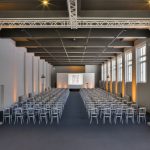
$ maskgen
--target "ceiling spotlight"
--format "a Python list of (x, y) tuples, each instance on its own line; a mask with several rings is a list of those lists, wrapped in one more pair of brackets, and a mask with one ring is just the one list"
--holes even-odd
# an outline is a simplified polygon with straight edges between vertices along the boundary
[(48, 7), (49, 3), (49, 0), (43, 0), (41, 1), (43, 6), (46, 7)]
[(147, 1), (149, 2), (147, 2), (150, 7), (150, 0)]

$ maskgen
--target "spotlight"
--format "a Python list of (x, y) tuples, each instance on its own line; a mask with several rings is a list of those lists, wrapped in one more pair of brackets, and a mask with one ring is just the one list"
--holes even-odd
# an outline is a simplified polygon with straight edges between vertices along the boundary
[(49, 0), (42, 0), (41, 2), (43, 6), (48, 7), (49, 3)]

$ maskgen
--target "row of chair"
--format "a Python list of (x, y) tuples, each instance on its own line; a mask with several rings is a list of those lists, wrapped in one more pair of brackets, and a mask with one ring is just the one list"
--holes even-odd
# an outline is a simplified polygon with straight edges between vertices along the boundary
[(50, 119), (50, 123), (53, 123), (54, 119), (56, 119), (58, 124), (61, 118), (64, 108), (66, 102), (69, 95), (69, 90), (67, 89), (52, 89), (52, 91), (43, 93), (39, 95), (33, 96), (35, 97), (28, 98), (20, 102), (18, 102), (3, 110), (3, 120), (4, 124), (8, 119), (9, 123), (10, 124), (14, 119), (14, 124), (19, 121), (21, 122), (21, 124), (25, 122), (25, 118), (27, 123), (27, 124), (32, 120), (34, 124), (35, 124), (38, 120), (39, 124), (43, 121), (47, 124)]
[(127, 102), (127, 100), (123, 99), (121, 99), (121, 100), (114, 96), (109, 94), (103, 90), (99, 89), (81, 89), (80, 92), (82, 98), (90, 120), (90, 124), (92, 123), (93, 119), (96, 119), (97, 125), (99, 121), (99, 118), (103, 120), (102, 121), (105, 125), (106, 120), (110, 121), (108, 122), (111, 123), (113, 119), (115, 124), (116, 124), (118, 120), (123, 124), (125, 121), (128, 125), (129, 120), (131, 120), (133, 124), (134, 122), (135, 124), (135, 118), (139, 124), (143, 119), (146, 124), (146, 108), (144, 107), (139, 108), (137, 105), (131, 102)]

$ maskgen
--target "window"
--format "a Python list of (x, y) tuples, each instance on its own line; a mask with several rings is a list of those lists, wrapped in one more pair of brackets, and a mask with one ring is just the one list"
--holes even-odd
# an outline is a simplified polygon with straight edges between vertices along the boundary
[(107, 67), (106, 69), (107, 66), (105, 62), (104, 67), (104, 81), (106, 81), (107, 71)]
[(116, 79), (116, 60), (114, 58), (112, 61), (112, 81), (115, 81)]
[(104, 80), (104, 65), (102, 65), (101, 69), (101, 73), (102, 81)]
[(130, 51), (126, 53), (126, 82), (131, 82), (132, 80), (132, 51)]
[(145, 44), (143, 45), (142, 46), (137, 48), (137, 81), (138, 83), (145, 82), (146, 82), (146, 45)]
[(117, 61), (118, 75), (118, 81), (122, 81), (122, 56), (118, 56)]
[(110, 61), (108, 61), (108, 73), (107, 76), (109, 82), (110, 80)]

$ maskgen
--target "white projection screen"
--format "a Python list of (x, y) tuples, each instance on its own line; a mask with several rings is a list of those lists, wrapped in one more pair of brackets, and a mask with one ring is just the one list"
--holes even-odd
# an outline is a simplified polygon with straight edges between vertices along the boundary
[(57, 73), (57, 88), (66, 88), (73, 89), (88, 88), (95, 88), (95, 74), (93, 73)]
[(68, 85), (83, 85), (83, 74), (68, 74)]

